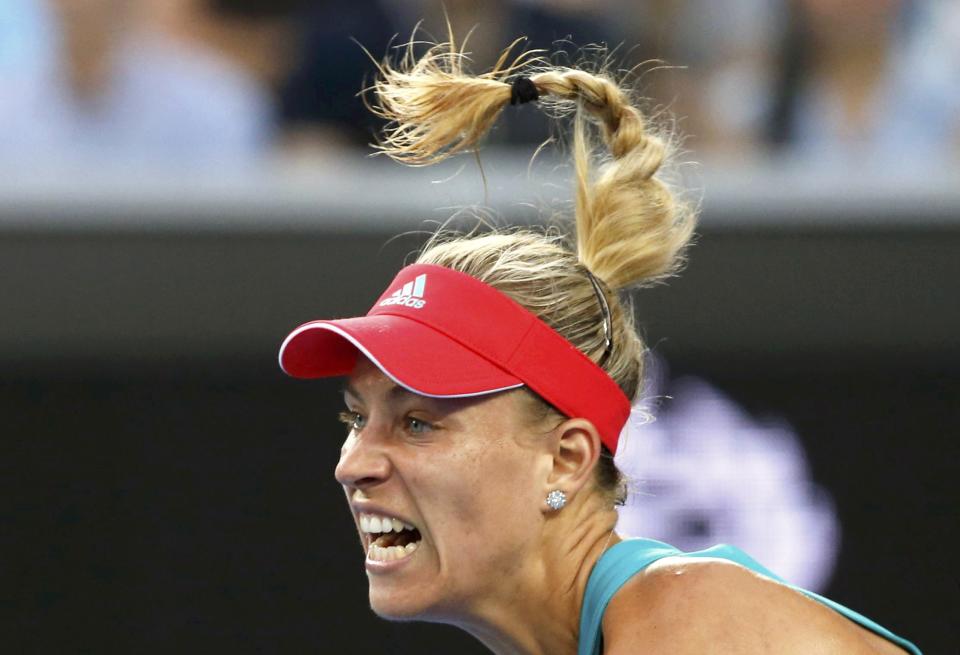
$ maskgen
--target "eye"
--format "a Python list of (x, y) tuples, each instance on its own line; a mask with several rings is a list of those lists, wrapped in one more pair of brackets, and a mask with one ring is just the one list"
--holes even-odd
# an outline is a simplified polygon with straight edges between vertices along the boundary
[(421, 419), (413, 417), (406, 417), (406, 427), (408, 431), (414, 434), (422, 434), (433, 430), (433, 425)]
[(341, 411), (338, 416), (339, 420), (343, 423), (352, 431), (358, 431), (362, 429), (365, 424), (366, 418), (361, 414), (354, 411)]

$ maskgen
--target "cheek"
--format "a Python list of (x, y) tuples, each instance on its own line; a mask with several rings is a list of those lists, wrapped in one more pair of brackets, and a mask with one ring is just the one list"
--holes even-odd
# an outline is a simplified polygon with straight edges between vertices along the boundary
[(493, 557), (498, 550), (513, 550), (530, 540), (535, 533), (534, 526), (539, 514), (535, 491), (537, 487), (531, 462), (523, 454), (496, 443), (488, 448), (465, 450), (446, 470), (446, 484), (444, 490), (436, 489), (447, 500), (446, 533), (453, 543), (482, 558), (484, 552)]

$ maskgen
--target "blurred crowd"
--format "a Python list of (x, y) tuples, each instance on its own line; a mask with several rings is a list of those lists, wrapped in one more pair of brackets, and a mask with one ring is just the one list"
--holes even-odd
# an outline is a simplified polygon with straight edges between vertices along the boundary
[[(775, 154), (843, 164), (938, 164), (960, 160), (960, 1), (942, 0), (484, 0), (2, 0), (0, 14), (0, 164), (58, 160), (191, 163), (255, 161), (280, 155), (323, 156), (370, 143), (376, 125), (357, 93), (375, 70), (364, 48), (377, 59), (409, 37), (419, 20), (424, 38), (445, 36), (445, 16), (460, 37), (472, 31), (468, 48), (478, 72), (491, 65), (500, 49), (520, 34), (529, 37), (528, 46), (553, 51), (559, 64), (607, 60), (614, 70), (628, 70), (654, 115), (674, 120), (688, 147), (699, 154), (738, 157)], [(512, 143), (541, 141), (545, 128), (526, 119), (498, 131), (494, 139)], [(582, 47), (602, 43), (606, 50)]]

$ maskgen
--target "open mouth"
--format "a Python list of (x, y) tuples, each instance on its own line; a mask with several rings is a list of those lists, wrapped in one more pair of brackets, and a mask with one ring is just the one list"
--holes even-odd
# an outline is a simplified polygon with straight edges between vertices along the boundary
[(397, 518), (380, 515), (368, 514), (360, 514), (359, 519), (360, 527), (365, 536), (365, 541), (367, 545), (367, 559), (373, 561), (391, 561), (405, 558), (415, 552), (421, 540), (420, 532), (416, 527)]

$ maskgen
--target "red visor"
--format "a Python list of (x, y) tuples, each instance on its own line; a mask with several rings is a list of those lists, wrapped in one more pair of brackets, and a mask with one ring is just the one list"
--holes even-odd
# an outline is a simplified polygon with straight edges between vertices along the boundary
[(397, 384), (417, 394), (433, 397), (460, 397), (484, 395), (525, 385), (567, 416), (587, 418), (597, 428), (605, 445), (615, 454), (619, 434), (630, 412), (630, 401), (609, 375), (545, 323), (504, 294), (466, 274), (436, 265), (418, 264), (403, 268), (365, 317), (313, 321), (300, 326), (287, 337), (280, 349), (280, 368), (297, 378), (316, 378), (346, 375), (352, 371), (359, 351)]

